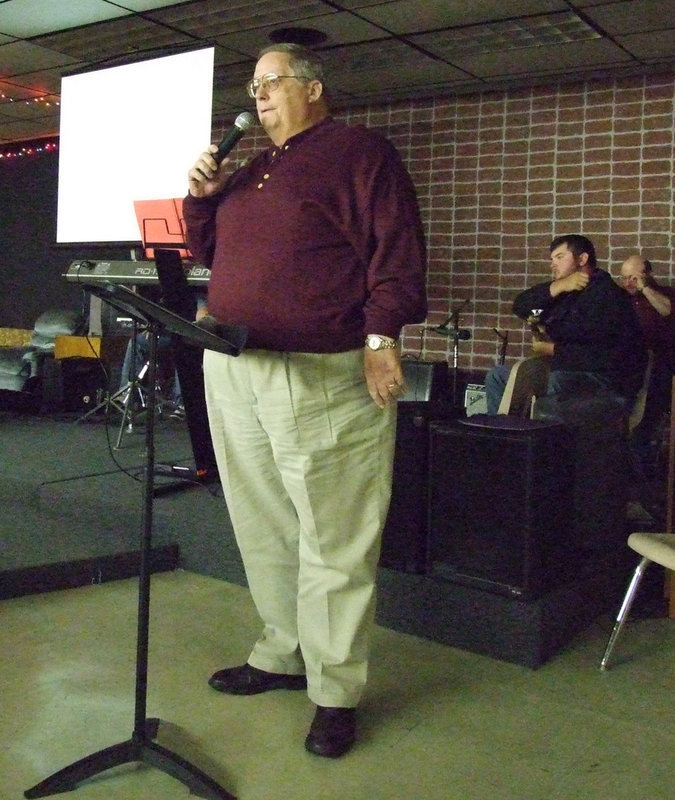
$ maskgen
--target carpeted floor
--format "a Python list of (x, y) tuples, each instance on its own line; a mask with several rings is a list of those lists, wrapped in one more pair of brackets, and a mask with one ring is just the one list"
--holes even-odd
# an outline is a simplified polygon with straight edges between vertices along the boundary
[[(139, 549), (142, 528), (143, 494), (142, 472), (146, 456), (145, 428), (137, 425), (131, 433), (124, 431), (119, 449), (115, 449), (119, 428), (119, 414), (111, 418), (109, 425), (96, 416), (95, 421), (79, 422), (77, 415), (39, 416), (6, 411), (0, 413), (0, 434), (2, 454), (0, 461), (0, 502), (4, 511), (0, 524), (0, 571), (108, 555)], [(242, 584), (245, 579), (220, 487), (197, 485), (159, 495), (152, 503), (152, 545), (178, 544), (181, 554), (181, 566)], [(184, 422), (162, 419), (155, 426), (155, 464), (194, 466), (189, 436)], [(152, 479), (159, 488), (175, 482), (159, 475)]]

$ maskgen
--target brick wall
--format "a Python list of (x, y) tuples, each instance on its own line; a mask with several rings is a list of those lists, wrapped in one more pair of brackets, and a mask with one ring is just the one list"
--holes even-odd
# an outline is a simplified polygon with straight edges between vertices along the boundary
[[(563, 233), (583, 233), (594, 241), (600, 266), (615, 274), (628, 254), (639, 250), (652, 261), (656, 278), (675, 286), (674, 241), (675, 76), (670, 74), (404, 103), (362, 109), (336, 114), (353, 124), (364, 124), (379, 129), (396, 144), (415, 182), (426, 229), (429, 258), (428, 276), (429, 316), (426, 325), (407, 327), (404, 333), (405, 351), (426, 359), (452, 361), (453, 339), (428, 330), (441, 323), (465, 300), (471, 301), (460, 313), (460, 327), (470, 329), (472, 339), (459, 343), (459, 368), (482, 372), (494, 364), (499, 354), (499, 333), (508, 335), (507, 362), (526, 353), (528, 340), (523, 323), (511, 314), (511, 300), (524, 287), (549, 278), (548, 244), (553, 236)], [(249, 141), (252, 150), (267, 145), (264, 133), (259, 128)]]

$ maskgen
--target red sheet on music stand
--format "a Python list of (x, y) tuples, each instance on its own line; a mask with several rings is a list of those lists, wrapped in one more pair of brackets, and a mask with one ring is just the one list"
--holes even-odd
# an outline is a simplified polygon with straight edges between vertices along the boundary
[(181, 258), (190, 258), (191, 254), (185, 245), (185, 227), (182, 212), (183, 198), (171, 198), (167, 199), (145, 200), (134, 201), (134, 207), (145, 252), (145, 256), (150, 259), (154, 259), (154, 248), (175, 249), (179, 250)]

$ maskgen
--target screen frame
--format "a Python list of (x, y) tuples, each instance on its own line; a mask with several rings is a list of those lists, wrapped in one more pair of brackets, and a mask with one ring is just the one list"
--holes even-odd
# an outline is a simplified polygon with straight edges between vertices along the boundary
[(187, 191), (187, 170), (211, 140), (215, 47), (191, 46), (145, 53), (84, 69), (73, 70), (63, 75), (55, 233), (56, 247), (86, 246), (100, 248), (122, 247), (141, 248), (142, 240), (133, 205), (133, 201), (183, 196)]

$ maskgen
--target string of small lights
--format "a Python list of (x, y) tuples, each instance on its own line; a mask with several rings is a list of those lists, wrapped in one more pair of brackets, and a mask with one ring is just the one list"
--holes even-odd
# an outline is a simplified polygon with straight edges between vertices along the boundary
[[(36, 141), (32, 142), (14, 142), (4, 146), (0, 145), (0, 161), (31, 156), (58, 149), (58, 141)], [(12, 105), (25, 105), (30, 106), (37, 105), (47, 108), (61, 105), (58, 95), (44, 94), (39, 97), (19, 98), (0, 92), (0, 107)], [(2, 138), (2, 132), (0, 128), (0, 138)]]
[(41, 104), (47, 107), (54, 105), (59, 106), (60, 102), (55, 95), (44, 95), (39, 97), (29, 98), (15, 98), (0, 92), (0, 105), (5, 104), (24, 104), (26, 105)]
[(0, 149), (0, 161), (30, 156), (36, 155), (45, 152), (49, 152), (58, 150), (58, 143), (55, 141), (50, 141), (43, 143), (36, 143), (29, 145), (18, 146), (20, 144), (15, 144), (12, 149)]
[[(58, 141), (50, 140), (25, 143), (12, 143), (5, 146), (0, 145), (0, 160), (6, 160), (36, 155), (45, 152), (58, 150)], [(60, 106), (60, 101), (57, 95), (46, 94), (41, 96), (30, 98), (14, 98), (0, 91), (0, 107), (7, 105), (38, 105), (46, 108), (54, 106)], [(0, 128), (0, 139), (2, 137)]]

